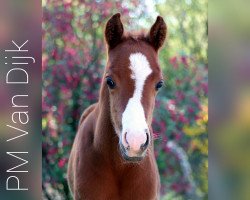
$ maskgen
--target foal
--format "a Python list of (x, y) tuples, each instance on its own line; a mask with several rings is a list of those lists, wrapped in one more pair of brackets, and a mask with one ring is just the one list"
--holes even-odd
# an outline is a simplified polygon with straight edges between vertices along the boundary
[(124, 33), (123, 25), (120, 19), (119, 13), (112, 16), (106, 25), (105, 36), (108, 52), (108, 60), (101, 85), (99, 101), (85, 110), (81, 118), (78, 131), (73, 145), (68, 165), (68, 179), (69, 185), (75, 200), (154, 200), (158, 198), (160, 183), (158, 169), (154, 155), (151, 125), (155, 99), (158, 90), (163, 84), (161, 71), (158, 61), (158, 50), (163, 44), (166, 36), (167, 28), (163, 18), (159, 16), (147, 35), (133, 35)]

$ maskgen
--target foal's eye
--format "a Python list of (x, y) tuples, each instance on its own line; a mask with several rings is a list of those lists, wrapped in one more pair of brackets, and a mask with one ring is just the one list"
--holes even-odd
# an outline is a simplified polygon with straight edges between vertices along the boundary
[(156, 84), (155, 89), (158, 90), (162, 87), (164, 83), (162, 79), (161, 81), (160, 81)]
[(111, 77), (107, 77), (106, 80), (106, 82), (107, 84), (110, 89), (114, 89), (115, 85), (115, 82), (113, 81)]

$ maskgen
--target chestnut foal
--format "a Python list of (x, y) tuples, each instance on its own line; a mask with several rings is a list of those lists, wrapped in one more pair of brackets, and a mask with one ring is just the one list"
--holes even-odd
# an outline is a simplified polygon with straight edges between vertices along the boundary
[(160, 185), (158, 169), (154, 155), (151, 125), (155, 99), (158, 90), (163, 84), (161, 71), (158, 61), (158, 50), (163, 44), (166, 36), (167, 28), (163, 18), (159, 16), (147, 35), (124, 34), (123, 25), (120, 19), (119, 13), (112, 16), (106, 25), (105, 35), (108, 51), (108, 60), (101, 85), (99, 101), (85, 110), (81, 118), (77, 134), (72, 149), (68, 165), (68, 180), (70, 188), (75, 200), (154, 200), (159, 198), (159, 189)]

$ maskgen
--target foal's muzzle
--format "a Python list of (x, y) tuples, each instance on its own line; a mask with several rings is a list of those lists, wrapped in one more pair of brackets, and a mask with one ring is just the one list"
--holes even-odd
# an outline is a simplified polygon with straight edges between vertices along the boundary
[(134, 135), (128, 135), (130, 134), (126, 132), (123, 136), (122, 140), (120, 140), (120, 145), (119, 143), (121, 153), (123, 157), (125, 160), (134, 162), (142, 160), (145, 156), (147, 148), (150, 142), (149, 131), (145, 130), (146, 131), (142, 134)]

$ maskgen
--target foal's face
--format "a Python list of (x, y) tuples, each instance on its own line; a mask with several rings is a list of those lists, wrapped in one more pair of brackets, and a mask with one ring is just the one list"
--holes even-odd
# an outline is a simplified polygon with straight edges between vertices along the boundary
[[(123, 36), (123, 29), (119, 15), (114, 15), (107, 24), (106, 29), (106, 39), (109, 48), (108, 57), (108, 62), (105, 74), (105, 78), (106, 86), (109, 91), (110, 108), (111, 116), (114, 128), (119, 137), (119, 145), (123, 158), (129, 161), (140, 161), (145, 155), (152, 138), (151, 125), (155, 99), (157, 92), (163, 84), (162, 76), (157, 57), (157, 51), (164, 41), (166, 33), (166, 26), (162, 18), (158, 18), (156, 22), (150, 32), (149, 38), (143, 37), (139, 38)], [(150, 38), (152, 31), (154, 32), (152, 37), (160, 37), (158, 38)], [(156, 26), (156, 30), (152, 30)]]

